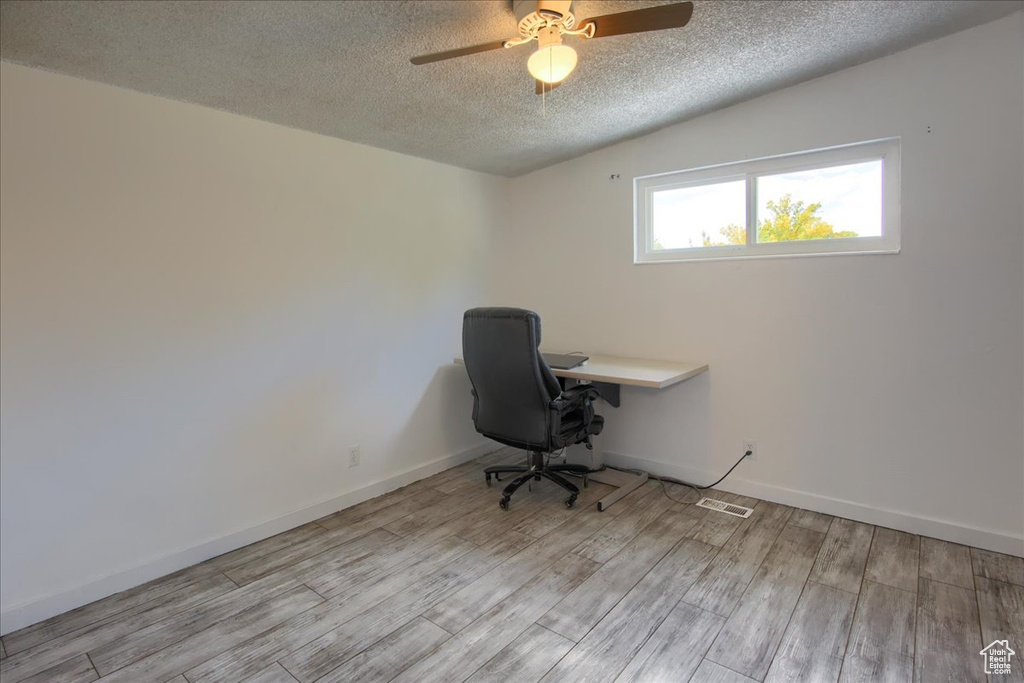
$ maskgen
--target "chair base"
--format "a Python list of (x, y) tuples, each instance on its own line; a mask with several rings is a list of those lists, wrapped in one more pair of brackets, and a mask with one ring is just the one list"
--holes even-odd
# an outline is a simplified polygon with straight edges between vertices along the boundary
[(511, 496), (523, 485), (532, 480), (547, 479), (555, 483), (570, 493), (568, 498), (564, 501), (565, 508), (573, 508), (579, 494), (579, 488), (557, 473), (562, 472), (580, 475), (583, 480), (583, 486), (587, 486), (587, 477), (590, 471), (585, 465), (564, 464), (546, 465), (544, 459), (544, 453), (538, 452), (529, 452), (529, 466), (515, 465), (498, 465), (485, 468), (484, 472), (487, 485), (490, 486), (492, 477), (501, 481), (498, 475), (508, 473), (525, 473), (509, 483), (503, 490), (499, 505), (502, 509), (509, 510)]

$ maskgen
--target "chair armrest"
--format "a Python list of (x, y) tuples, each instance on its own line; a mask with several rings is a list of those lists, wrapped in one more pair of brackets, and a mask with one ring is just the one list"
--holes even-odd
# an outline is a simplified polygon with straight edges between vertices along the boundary
[(595, 418), (593, 401), (600, 397), (600, 392), (592, 385), (577, 385), (565, 391), (558, 397), (549, 403), (551, 436), (554, 443), (561, 447), (578, 443), (592, 433), (591, 425)]
[(563, 413), (577, 409), (601, 397), (601, 395), (597, 388), (589, 384), (581, 384), (570, 388), (562, 392), (560, 396), (550, 402), (550, 407), (558, 412)]

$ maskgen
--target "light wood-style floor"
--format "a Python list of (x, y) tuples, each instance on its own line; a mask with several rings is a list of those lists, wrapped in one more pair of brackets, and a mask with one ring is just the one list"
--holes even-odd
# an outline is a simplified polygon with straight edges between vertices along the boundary
[[(283, 682), (335, 681), (470, 682), (671, 681), (984, 681), (981, 647), (1003, 637), (1024, 657), (1024, 560), (725, 493), (716, 496), (755, 509), (747, 520), (671, 501), (654, 481), (600, 514), (593, 503), (610, 489), (597, 483), (584, 490), (576, 509), (564, 509), (561, 490), (545, 482), (516, 494), (509, 512), (498, 509), (499, 489), (484, 487), (481, 465), (517, 459), (506, 449), (293, 530), (5, 636), (0, 671), (3, 683), (24, 681)], [(1013, 675), (998, 680), (1024, 680), (1018, 660)], [(690, 499), (694, 494), (673, 487), (673, 496)]]

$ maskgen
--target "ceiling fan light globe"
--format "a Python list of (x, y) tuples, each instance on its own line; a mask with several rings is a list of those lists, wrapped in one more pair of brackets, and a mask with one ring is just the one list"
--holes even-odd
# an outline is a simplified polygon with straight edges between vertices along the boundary
[(574, 69), (577, 63), (577, 55), (575, 49), (562, 44), (553, 44), (539, 49), (529, 58), (527, 66), (530, 73), (536, 79), (546, 83), (557, 83), (565, 79)]

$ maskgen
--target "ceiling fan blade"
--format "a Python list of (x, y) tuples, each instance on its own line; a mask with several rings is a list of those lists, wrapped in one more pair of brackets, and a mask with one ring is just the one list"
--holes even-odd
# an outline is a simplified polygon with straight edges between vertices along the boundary
[(502, 48), (506, 40), (500, 40), (493, 42), (437, 53), (415, 57), (410, 60), (413, 65), (420, 65), (445, 60)]
[(582, 22), (582, 26), (592, 21), (595, 25), (594, 38), (659, 30), (673, 28), (680, 28), (686, 25), (690, 20), (693, 10), (693, 2), (685, 2), (675, 4), (658, 6), (619, 13), (592, 17)]
[(535, 94), (540, 95), (545, 91), (549, 93), (555, 88), (559, 87), (565, 81), (560, 81), (556, 83), (546, 83), (535, 78), (536, 87), (535, 85)]

